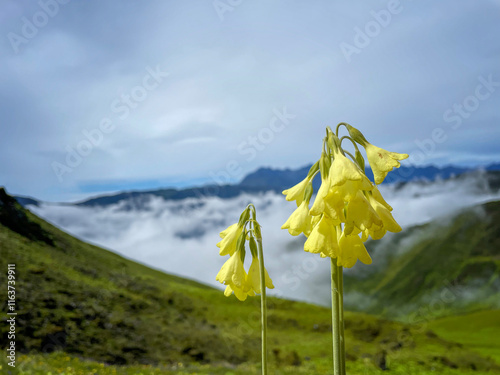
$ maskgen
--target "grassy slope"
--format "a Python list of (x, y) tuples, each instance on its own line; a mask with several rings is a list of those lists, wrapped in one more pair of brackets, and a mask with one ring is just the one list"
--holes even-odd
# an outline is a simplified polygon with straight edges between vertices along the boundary
[(500, 363), (500, 310), (492, 310), (488, 311), (481, 311), (465, 315), (453, 316), (440, 319), (429, 323), (429, 328), (444, 338), (449, 339), (462, 344), (467, 347), (472, 348), (478, 352), (488, 355)]
[[(103, 366), (86, 360), (116, 364), (136, 364), (164, 366), (166, 374), (179, 363), (212, 366), (214, 373), (228, 374), (253, 373), (259, 360), (259, 300), (255, 297), (243, 303), (224, 297), (220, 291), (191, 281), (159, 272), (73, 238), (28, 212), (25, 219), (41, 230), (39, 237), (31, 239), (0, 224), (0, 270), (6, 270), (7, 263), (16, 263), (18, 310), (17, 352), (29, 352), (29, 357), (21, 357), (27, 374), (44, 373), (50, 368), (77, 368), (82, 372), (72, 372), (68, 369), (66, 373), (89, 373), (83, 368)], [(445, 371), (456, 368), (485, 370), (499, 367), (494, 362), (452, 342), (445, 341), (420, 327), (382, 320), (365, 314), (347, 312), (346, 317), (347, 350), (350, 369), (373, 373), (384, 361), (398, 373), (407, 373), (410, 368), (419, 373), (433, 368)], [(329, 310), (316, 306), (271, 298), (269, 322), (270, 359), (277, 373), (329, 373), (331, 346)], [(105, 367), (98, 373), (153, 373), (150, 367)], [(6, 323), (0, 326), (0, 347), (6, 347)], [(0, 284), (5, 286), (5, 271), (0, 271)], [(227, 372), (232, 365), (244, 363), (232, 372)]]
[(386, 251), (390, 254), (387, 264), (375, 273), (375, 267), (366, 270), (372, 274), (365, 278), (346, 277), (346, 283), (351, 291), (355, 290), (367, 296), (373, 302), (365, 311), (393, 317), (416, 319), (432, 316), (444, 316), (458, 312), (468, 312), (480, 309), (498, 308), (500, 299), (500, 202), (491, 202), (482, 206), (469, 209), (455, 217), (414, 228), (393, 236), (390, 242), (371, 243), (376, 259), (378, 251)]

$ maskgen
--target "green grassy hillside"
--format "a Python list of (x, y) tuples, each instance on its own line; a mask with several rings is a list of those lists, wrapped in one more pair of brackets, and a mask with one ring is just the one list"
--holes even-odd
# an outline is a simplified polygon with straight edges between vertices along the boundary
[(374, 267), (365, 267), (366, 273), (346, 276), (346, 288), (352, 293), (345, 298), (349, 307), (356, 309), (360, 299), (364, 299), (363, 310), (369, 312), (412, 321), (453, 314), (500, 307), (500, 202), (491, 202), (481, 206), (468, 209), (453, 217), (441, 219), (428, 224), (412, 228), (393, 236), (387, 241), (374, 242), (367, 244), (374, 255)]
[[(222, 292), (201, 284), (154, 270), (97, 247), (82, 242), (59, 230), (22, 208), (0, 189), (0, 285), (5, 285), (7, 264), (16, 263), (18, 315), (16, 346), (18, 353), (18, 367), (11, 373), (28, 374), (166, 374), (175, 373), (250, 374), (257, 373), (260, 351), (259, 326), (259, 298), (251, 298), (244, 303), (223, 296)], [(383, 320), (366, 314), (346, 312), (346, 325), (348, 372), (366, 374), (377, 373), (388, 366), (395, 374), (422, 373), (434, 371), (453, 374), (473, 372), (499, 371), (499, 365), (479, 350), (440, 337), (426, 328)], [(269, 340), (271, 365), (275, 374), (329, 374), (331, 358), (330, 310), (316, 306), (272, 298), (269, 303)], [(7, 324), (4, 317), (0, 329), (0, 346), (5, 349)], [(6, 373), (7, 366), (3, 355), (0, 359), (1, 372)]]

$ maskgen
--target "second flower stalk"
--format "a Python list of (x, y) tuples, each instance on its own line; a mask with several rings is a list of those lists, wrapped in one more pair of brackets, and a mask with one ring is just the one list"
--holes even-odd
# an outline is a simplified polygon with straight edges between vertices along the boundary
[[(264, 263), (261, 228), (257, 220), (255, 208), (253, 204), (249, 204), (240, 216), (239, 221), (220, 233), (221, 240), (217, 245), (220, 249), (220, 256), (230, 255), (230, 258), (226, 261), (217, 275), (215, 279), (227, 286), (224, 295), (229, 296), (234, 292), (235, 296), (241, 301), (246, 300), (247, 296), (254, 296), (256, 293), (261, 295), (261, 327), (262, 349), (262, 374), (267, 375), (267, 313), (266, 288), (273, 289), (274, 285), (265, 268)], [(252, 257), (252, 261), (248, 273), (245, 271), (244, 264), (246, 253), (246, 245), (247, 241)]]

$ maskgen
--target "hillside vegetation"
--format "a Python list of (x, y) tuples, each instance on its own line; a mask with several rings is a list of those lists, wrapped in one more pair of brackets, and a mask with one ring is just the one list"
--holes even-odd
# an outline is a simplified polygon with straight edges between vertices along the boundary
[[(242, 304), (234, 298), (226, 298), (220, 291), (195, 282), (163, 273), (126, 259), (112, 252), (84, 243), (61, 231), (27, 211), (0, 188), (0, 285), (5, 285), (7, 263), (16, 263), (18, 318), (16, 343), (19, 365), (12, 373), (35, 374), (110, 374), (114, 373), (135, 374), (203, 373), (224, 374), (252, 374), (258, 371), (260, 350), (259, 325), (259, 298), (251, 298)], [(480, 351), (453, 340), (444, 339), (426, 327), (388, 321), (361, 313), (346, 312), (348, 371), (370, 374), (389, 367), (395, 374), (422, 373), (435, 370), (445, 373), (482, 373), (499, 370), (499, 364)], [(271, 298), (269, 302), (269, 341), (271, 362), (276, 374), (329, 374), (331, 357), (330, 313), (328, 309), (307, 304)], [(7, 325), (4, 320), (0, 327), (0, 346), (5, 349)], [(7, 367), (3, 356), (0, 362), (3, 374)]]
[[(346, 284), (351, 295), (345, 298), (349, 307), (353, 309), (361, 308), (366, 312), (380, 314), (390, 317), (396, 317), (405, 321), (416, 321), (459, 313), (465, 313), (483, 309), (500, 308), (500, 202), (491, 202), (480, 206), (467, 209), (453, 217), (443, 218), (421, 226), (412, 228), (392, 236), (386, 240), (369, 243), (368, 247), (374, 253), (374, 267), (364, 267), (364, 272), (346, 276)], [(359, 305), (359, 300), (363, 300), (363, 304)]]

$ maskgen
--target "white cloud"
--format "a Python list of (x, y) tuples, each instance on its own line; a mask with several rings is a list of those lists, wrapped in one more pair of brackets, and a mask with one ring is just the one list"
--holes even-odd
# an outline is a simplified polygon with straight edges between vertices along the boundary
[[(130, 209), (130, 201), (103, 208), (43, 204), (39, 207), (29, 207), (33, 212), (82, 239), (116, 251), (123, 255), (164, 271), (187, 277), (215, 286), (221, 286), (214, 278), (226, 258), (219, 256), (215, 244), (220, 240), (218, 233), (237, 220), (241, 211), (249, 202), (253, 202), (257, 208), (258, 219), (263, 228), (264, 248), (266, 265), (277, 289), (271, 292), (289, 298), (325, 304), (329, 302), (329, 262), (302, 250), (303, 238), (290, 236), (287, 231), (278, 229), (295, 208), (293, 203), (285, 201), (281, 195), (267, 193), (253, 196), (245, 195), (231, 199), (208, 198), (198, 199), (193, 198), (177, 201), (165, 201), (160, 198), (151, 198), (144, 209)], [(398, 188), (383, 185), (381, 189), (386, 199), (394, 208), (394, 215), (405, 229), (434, 219), (446, 217), (463, 208), (500, 198), (499, 192), (489, 192), (484, 185), (484, 176), (478, 175), (465, 179), (442, 181), (428, 184), (410, 183)], [(347, 272), (363, 272), (363, 267), (376, 267), (384, 262), (384, 252), (378, 252), (374, 257), (374, 266), (357, 265)]]

